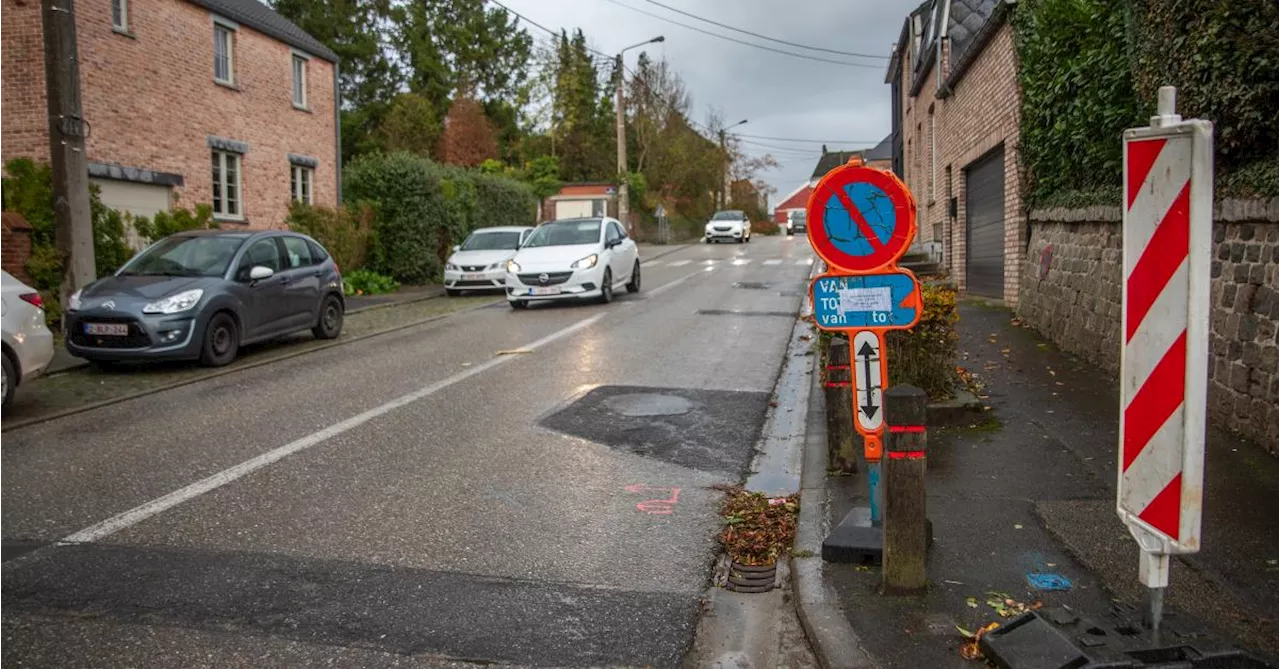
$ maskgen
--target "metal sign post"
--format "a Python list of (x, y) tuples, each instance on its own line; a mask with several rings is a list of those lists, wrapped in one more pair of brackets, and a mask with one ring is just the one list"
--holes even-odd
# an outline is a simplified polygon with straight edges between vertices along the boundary
[(1161, 87), (1157, 113), (1148, 127), (1125, 130), (1124, 139), (1123, 294), (1117, 512), (1140, 546), (1139, 579), (1150, 589), (1148, 623), (1157, 642), (1171, 555), (1199, 551), (1203, 478), (1213, 206), (1213, 129), (1210, 121), (1182, 119), (1175, 112), (1175, 88)]
[(858, 158), (825, 174), (811, 193), (806, 210), (810, 243), (828, 267), (828, 272), (815, 278), (810, 287), (815, 321), (820, 329), (842, 332), (849, 338), (854, 391), (852, 395), (854, 424), (864, 440), (864, 455), (868, 465), (869, 515), (871, 526), (880, 527), (883, 496), (880, 487), (880, 461), (882, 456), (884, 427), (883, 394), (888, 385), (887, 358), (883, 335), (887, 330), (913, 328), (920, 318), (921, 302), (918, 281), (910, 271), (897, 268), (896, 261), (905, 253), (916, 235), (915, 202), (905, 185), (890, 172), (864, 167)]

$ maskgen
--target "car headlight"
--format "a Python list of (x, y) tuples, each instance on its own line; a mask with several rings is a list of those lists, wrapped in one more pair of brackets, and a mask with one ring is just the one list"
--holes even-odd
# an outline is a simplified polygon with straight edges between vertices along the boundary
[(68, 300), (67, 311), (79, 311), (82, 307), (82, 288), (81, 290), (77, 290), (72, 294)]
[(203, 289), (194, 289), (179, 293), (145, 305), (142, 310), (145, 314), (173, 314), (182, 312), (190, 309), (196, 305), (203, 295)]
[(459, 267), (450, 262), (446, 262), (445, 267), (446, 270), (450, 270), (455, 271), (459, 270)]
[(519, 273), (522, 269), (520, 265), (513, 259), (509, 260), (505, 263), (506, 270), (510, 273)]
[(570, 268), (577, 269), (588, 269), (594, 267), (598, 261), (598, 255), (592, 254), (577, 261), (572, 264)]

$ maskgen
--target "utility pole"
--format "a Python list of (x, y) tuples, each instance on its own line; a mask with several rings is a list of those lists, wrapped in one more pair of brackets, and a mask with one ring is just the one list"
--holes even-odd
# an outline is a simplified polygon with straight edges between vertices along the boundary
[(96, 274), (89, 188), (85, 147), (86, 127), (82, 114), (74, 8), (74, 0), (42, 0), (49, 135), (53, 183), (55, 230), (57, 247), (64, 261), (64, 277), (60, 289), (61, 302), (64, 306), (72, 293), (96, 279)]
[(718, 209), (723, 209), (727, 208), (729, 204), (728, 181), (728, 175), (731, 163), (730, 158), (727, 152), (726, 135), (727, 130), (747, 123), (748, 119), (744, 119), (734, 124), (718, 130), (720, 149), (725, 162), (721, 177), (721, 186), (719, 196), (720, 203)]
[(616, 100), (616, 123), (617, 167), (619, 183), (618, 189), (619, 205), (618, 210), (619, 218), (628, 229), (629, 234), (634, 237), (635, 230), (628, 220), (629, 208), (629, 195), (625, 131), (625, 112), (623, 86), (625, 73), (623, 55), (626, 51), (653, 43), (659, 43), (665, 40), (665, 36), (659, 36), (652, 39), (625, 48), (618, 52), (615, 58)]

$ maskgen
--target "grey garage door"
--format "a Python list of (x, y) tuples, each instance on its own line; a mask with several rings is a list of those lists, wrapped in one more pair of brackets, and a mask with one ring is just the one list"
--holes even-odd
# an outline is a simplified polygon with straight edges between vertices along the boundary
[(1004, 152), (1002, 147), (966, 167), (966, 288), (969, 293), (988, 297), (1003, 298), (1004, 273)]

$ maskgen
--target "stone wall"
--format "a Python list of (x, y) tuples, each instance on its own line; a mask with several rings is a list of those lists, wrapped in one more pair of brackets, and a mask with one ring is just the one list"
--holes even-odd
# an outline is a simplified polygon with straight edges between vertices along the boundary
[[(1210, 356), (1208, 410), (1211, 422), (1255, 440), (1274, 453), (1277, 449), (1279, 413), (1277, 393), (1277, 317), (1280, 313), (1277, 272), (1280, 263), (1276, 200), (1249, 202), (1229, 201), (1218, 206), (1215, 218), (1211, 289)], [(1066, 350), (1117, 374), (1120, 348), (1122, 242), (1119, 207), (1096, 207), (1087, 209), (1032, 211), (1030, 240), (1022, 272), (1018, 316)]]

